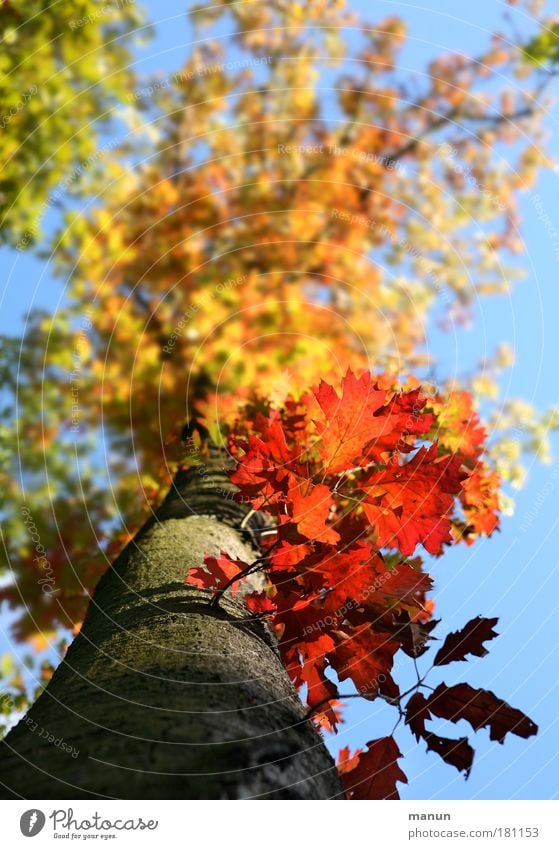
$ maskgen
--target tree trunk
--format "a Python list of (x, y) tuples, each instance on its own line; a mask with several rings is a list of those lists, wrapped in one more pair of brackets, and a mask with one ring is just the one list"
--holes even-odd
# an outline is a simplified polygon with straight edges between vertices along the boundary
[(224, 473), (215, 469), (215, 458), (208, 466), (179, 473), (165, 501), (103, 576), (92, 598), (84, 624), (43, 694), (0, 745), (0, 798), (56, 799), (91, 798), (235, 799), (239, 798), (320, 799), (337, 797), (342, 791), (333, 762), (322, 740), (312, 726), (280, 660), (274, 636), (264, 621), (251, 619), (239, 595), (226, 594), (218, 608), (208, 608), (209, 592), (185, 585), (187, 568), (200, 565), (206, 553), (218, 554), (222, 549), (249, 562), (256, 556), (239, 525), (248, 508), (231, 500), (233, 489)]

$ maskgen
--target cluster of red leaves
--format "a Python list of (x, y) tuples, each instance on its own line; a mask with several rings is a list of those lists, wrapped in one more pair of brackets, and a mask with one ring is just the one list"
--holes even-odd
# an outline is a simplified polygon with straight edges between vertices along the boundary
[[(391, 674), (395, 654), (400, 650), (414, 659), (425, 653), (435, 624), (426, 595), (433, 585), (418, 556), (409, 559), (420, 545), (431, 555), (442, 555), (445, 546), (497, 528), (498, 479), (481, 459), (486, 436), (466, 394), (429, 398), (419, 386), (404, 392), (366, 372), (357, 378), (350, 370), (343, 380), (340, 395), (326, 382), (297, 401), (289, 397), (279, 409), (262, 400), (247, 406), (230, 432), (230, 451), (238, 462), (231, 478), (243, 500), (270, 517), (271, 527), (262, 538), (261, 555), (252, 565), (228, 557), (207, 557), (204, 566), (190, 571), (188, 582), (217, 592), (256, 568), (266, 572), (267, 591), (245, 595), (246, 604), (255, 615), (269, 614), (284, 662), (296, 687), (303, 688), (314, 719), (329, 730), (336, 730), (338, 682), (348, 679), (364, 699), (382, 698), (397, 707), (418, 739), (422, 738), (430, 749), (468, 775), (474, 753), (466, 740), (446, 740), (425, 729), (425, 722), (434, 716), (454, 720), (465, 717), (476, 729), (489, 724), (492, 739), (502, 740), (507, 730), (525, 736), (536, 731), (531, 722), (487, 691), (441, 685), (426, 700), (416, 687), (404, 711), (400, 689)], [(350, 798), (398, 798), (395, 782), (407, 780), (396, 761), (400, 754), (392, 737), (368, 742), (366, 752), (343, 753), (340, 771)], [(485, 653), (482, 642), (496, 635), (490, 630), (496, 620), (475, 619), (462, 632), (449, 636), (434, 660), (435, 666)]]

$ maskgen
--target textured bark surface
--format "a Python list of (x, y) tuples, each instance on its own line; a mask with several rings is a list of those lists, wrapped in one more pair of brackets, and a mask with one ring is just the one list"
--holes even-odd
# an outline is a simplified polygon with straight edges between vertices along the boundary
[(201, 564), (204, 554), (225, 550), (250, 562), (256, 556), (238, 526), (246, 510), (226, 496), (231, 487), (222, 474), (182, 473), (163, 505), (121, 554), (101, 580), (92, 599), (84, 625), (42, 696), (0, 745), (0, 797), (5, 798), (286, 798), (319, 799), (335, 797), (342, 792), (332, 759), (311, 724), (281, 662), (273, 636), (263, 621), (250, 620), (241, 598), (226, 596), (216, 610), (207, 607), (210, 593), (184, 585), (187, 568)]

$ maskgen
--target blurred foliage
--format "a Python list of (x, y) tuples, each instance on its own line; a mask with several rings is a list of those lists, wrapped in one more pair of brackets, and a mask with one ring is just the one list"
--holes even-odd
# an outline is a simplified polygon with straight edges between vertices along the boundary
[(134, 0), (123, 0), (110, 4), (97, 0), (75, 0), (71, 3), (41, 0), (10, 0), (0, 4), (0, 35), (2, 46), (0, 54), (0, 240), (26, 249), (41, 236), (43, 219), (49, 208), (57, 205), (68, 191), (79, 193), (83, 172), (94, 167), (99, 155), (99, 132), (108, 127), (118, 105), (126, 103), (127, 94), (134, 84), (134, 75), (129, 68), (132, 30), (143, 22)]
[[(39, 659), (31, 654), (24, 656), (19, 664), (10, 653), (0, 656), (0, 740), (20, 717), (21, 717), (40, 695), (48, 683), (54, 671), (54, 667), (51, 661), (47, 659)], [(63, 639), (57, 642), (56, 648), (61, 659), (67, 648), (67, 642)]]
[(522, 46), (523, 55), (527, 62), (539, 66), (546, 63), (556, 64), (559, 63), (559, 21), (551, 21), (544, 25), (539, 33)]

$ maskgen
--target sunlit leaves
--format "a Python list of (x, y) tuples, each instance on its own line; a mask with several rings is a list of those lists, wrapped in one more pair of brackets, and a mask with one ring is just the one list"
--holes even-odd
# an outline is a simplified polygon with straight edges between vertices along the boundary
[(523, 56), (528, 63), (535, 65), (539, 67), (547, 63), (556, 64), (559, 60), (559, 23), (553, 21), (549, 21), (540, 32), (522, 46), (522, 52)]

